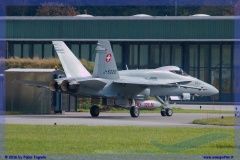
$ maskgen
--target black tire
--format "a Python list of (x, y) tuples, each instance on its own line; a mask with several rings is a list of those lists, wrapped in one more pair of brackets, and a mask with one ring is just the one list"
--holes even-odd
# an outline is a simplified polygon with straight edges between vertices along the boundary
[(163, 117), (167, 116), (166, 115), (166, 109), (163, 108), (162, 110), (161, 108), (161, 112), (160, 112)]
[(95, 105), (91, 107), (90, 112), (91, 116), (94, 117), (98, 117), (100, 112), (99, 107)]
[(136, 106), (132, 106), (130, 109), (130, 115), (134, 118), (138, 117), (140, 113), (140, 111), (138, 107)]
[(171, 117), (173, 113), (172, 109), (168, 108), (166, 110), (166, 115), (170, 117), (170, 115)]

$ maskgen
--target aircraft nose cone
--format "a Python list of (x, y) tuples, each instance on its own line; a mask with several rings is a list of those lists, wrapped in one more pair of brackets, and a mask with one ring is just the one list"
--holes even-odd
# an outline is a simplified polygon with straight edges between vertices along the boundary
[(218, 89), (217, 89), (213, 86), (211, 86), (210, 90), (209, 90), (211, 95), (214, 95), (219, 93)]

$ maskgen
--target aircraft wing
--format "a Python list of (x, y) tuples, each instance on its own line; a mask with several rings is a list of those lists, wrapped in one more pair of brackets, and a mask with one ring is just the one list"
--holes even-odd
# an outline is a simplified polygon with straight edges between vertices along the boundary
[(117, 84), (121, 84), (136, 85), (140, 85), (144, 88), (146, 88), (150, 86), (158, 86), (170, 88), (169, 87), (187, 88), (199, 90), (206, 90), (206, 88), (201, 87), (197, 87), (189, 85), (184, 85), (190, 82), (192, 81), (176, 81), (171, 79), (167, 80), (160, 81), (162, 82), (152, 80), (148, 80), (144, 78), (135, 78), (131, 77), (131, 79), (122, 79), (116, 80), (113, 82)]
[(28, 86), (33, 86), (41, 88), (49, 88), (49, 82), (47, 81), (36, 81), (22, 80), (16, 80), (16, 82), (27, 85)]
[(148, 85), (146, 86), (155, 85), (159, 85), (159, 83), (157, 82), (152, 82), (150, 83), (147, 79), (143, 78), (139, 78), (131, 77), (128, 79), (122, 79), (114, 80), (114, 83), (119, 84), (125, 84), (140, 85)]
[[(104, 81), (97, 78), (92, 78), (77, 80), (70, 78), (62, 78), (58, 79), (55, 79), (55, 81), (59, 84), (61, 84), (63, 80), (65, 80), (69, 81), (69, 84), (72, 85), (76, 85), (83, 86), (97, 90), (102, 90), (107, 83), (108, 82), (104, 82)], [(22, 80), (16, 80), (16, 82), (27, 85), (28, 86), (32, 86), (42, 88), (49, 88), (49, 81), (38, 81)]]

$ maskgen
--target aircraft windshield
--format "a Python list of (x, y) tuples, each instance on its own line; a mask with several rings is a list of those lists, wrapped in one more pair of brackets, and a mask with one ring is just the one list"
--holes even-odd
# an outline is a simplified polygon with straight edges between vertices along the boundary
[(188, 76), (188, 74), (181, 69), (179, 70), (170, 70), (170, 72), (174, 73), (185, 76)]
[(176, 66), (163, 66), (165, 67), (160, 67), (156, 69), (169, 71), (171, 72), (179, 75), (185, 76), (187, 76), (189, 75), (180, 68)]

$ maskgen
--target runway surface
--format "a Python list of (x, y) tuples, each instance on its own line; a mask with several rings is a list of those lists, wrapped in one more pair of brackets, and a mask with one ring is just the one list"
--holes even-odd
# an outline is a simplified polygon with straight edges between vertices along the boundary
[(203, 125), (199, 125), (191, 124), (193, 120), (197, 119), (217, 117), (226, 116), (234, 116), (231, 114), (209, 114), (203, 113), (205, 114), (193, 113), (174, 113), (172, 117), (163, 117), (157, 113), (140, 113), (140, 116), (137, 118), (132, 118), (129, 113), (110, 113), (108, 112), (100, 113), (99, 117), (95, 118), (91, 117), (90, 113), (84, 112), (67, 112), (62, 115), (6, 115), (6, 124), (19, 124), (42, 125), (54, 125), (55, 122), (58, 125), (76, 125), (99, 126), (147, 126), (170, 127), (221, 127), (223, 126)]

